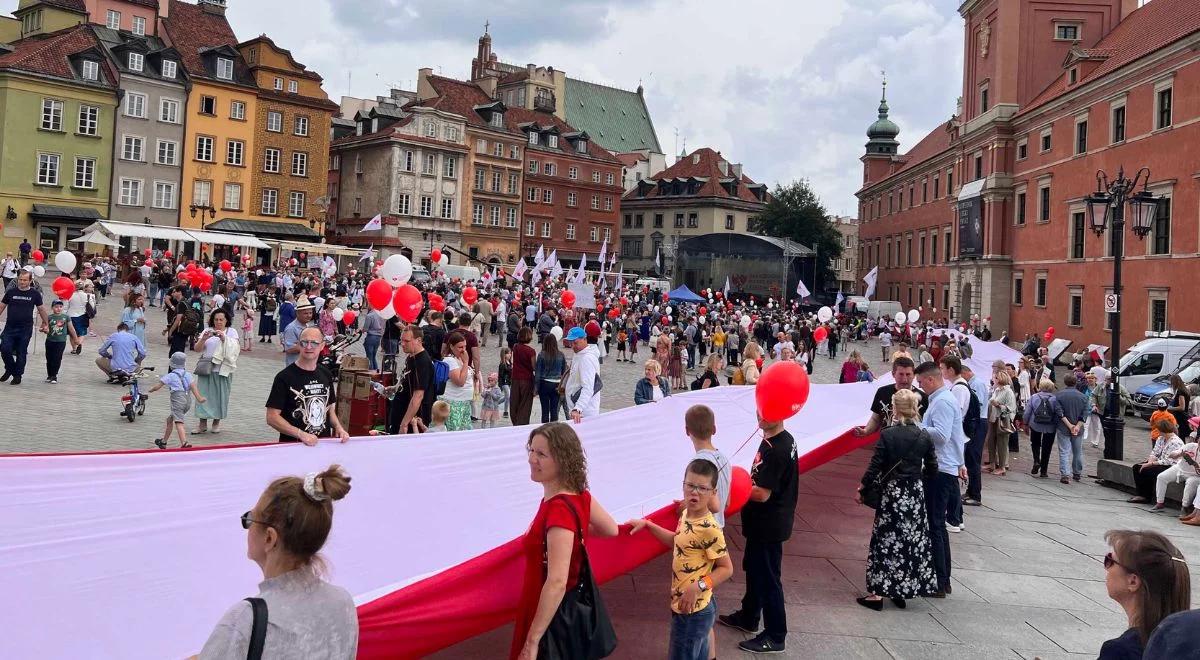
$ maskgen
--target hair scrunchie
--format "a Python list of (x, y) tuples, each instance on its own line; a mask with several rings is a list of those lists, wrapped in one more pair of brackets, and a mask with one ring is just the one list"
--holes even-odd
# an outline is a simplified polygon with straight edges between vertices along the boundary
[(317, 487), (316, 481), (319, 476), (314, 472), (309, 472), (304, 479), (303, 488), (305, 495), (315, 502), (319, 503), (325, 501), (332, 499)]

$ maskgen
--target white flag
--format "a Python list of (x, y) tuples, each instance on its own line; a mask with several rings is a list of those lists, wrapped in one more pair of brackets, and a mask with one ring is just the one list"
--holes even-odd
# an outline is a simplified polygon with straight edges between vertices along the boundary
[(549, 275), (551, 279), (555, 280), (563, 274), (563, 270), (560, 263), (555, 259)]
[(603, 268), (607, 251), (607, 237), (603, 242), (601, 250), (599, 254), (599, 260), (601, 271)]
[(358, 261), (365, 261), (369, 262), (373, 261), (375, 256), (375, 252), (373, 249), (373, 243), (360, 256)]
[(803, 299), (808, 297), (812, 294), (805, 285), (802, 280), (798, 279), (798, 282), (796, 290), (797, 295)]
[(536, 268), (532, 271), (531, 281), (531, 285), (536, 287), (542, 278), (542, 273), (540, 269)]
[(527, 268), (524, 258), (525, 257), (521, 257), (514, 268), (513, 277), (518, 280), (522, 280)]
[(364, 225), (361, 231), (373, 231), (382, 229), (382, 219), (381, 214), (376, 214), (369, 222)]
[(567, 282), (573, 282), (576, 278), (573, 266), (569, 266), (567, 272), (566, 278)]
[(561, 275), (562, 270), (558, 260), (557, 253), (556, 249), (553, 249), (546, 261), (546, 267), (552, 270), (557, 266)]
[(724, 287), (723, 294), (725, 298), (728, 298), (730, 287), (730, 281), (728, 275)]
[(862, 280), (868, 285), (865, 294), (864, 294), (866, 298), (870, 298), (875, 292), (878, 273), (878, 266), (875, 266)]
[(661, 273), (661, 262), (660, 258), (661, 250), (656, 250), (655, 262), (656, 272)]
[(614, 286), (614, 291), (618, 293), (622, 291), (624, 285), (623, 276), (623, 265), (618, 274)]
[(544, 247), (543, 245), (540, 245), (534, 258), (534, 268), (540, 268), (543, 264), (545, 260)]
[(582, 274), (586, 270), (587, 262), (586, 252), (583, 252), (581, 258), (579, 272)]
[(835, 303), (835, 307), (840, 308), (845, 299), (843, 292), (839, 290), (836, 299)]

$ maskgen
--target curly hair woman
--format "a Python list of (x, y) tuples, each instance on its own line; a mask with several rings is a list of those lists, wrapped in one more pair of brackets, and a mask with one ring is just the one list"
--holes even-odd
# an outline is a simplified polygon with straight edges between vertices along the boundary
[[(581, 547), (591, 535), (610, 537), (618, 535), (618, 525), (609, 513), (588, 492), (586, 457), (577, 433), (566, 423), (552, 422), (532, 430), (526, 446), (531, 480), (543, 486), (544, 496), (522, 544), (525, 561), (525, 572), (517, 610), (515, 628), (510, 650), (510, 660), (532, 660), (538, 656), (539, 645), (567, 590), (578, 584), (581, 561)], [(582, 538), (576, 538), (576, 529), (582, 530)]]

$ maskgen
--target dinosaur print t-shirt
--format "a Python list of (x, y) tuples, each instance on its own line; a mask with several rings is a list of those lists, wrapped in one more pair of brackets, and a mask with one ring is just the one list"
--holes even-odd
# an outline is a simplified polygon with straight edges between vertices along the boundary
[[(673, 612), (682, 613), (681, 600), (685, 588), (699, 579), (711, 573), (716, 560), (727, 555), (726, 543), (722, 530), (711, 513), (706, 513), (703, 517), (696, 519), (688, 519), (685, 512), (680, 518), (674, 539), (674, 546), (672, 566), (672, 596), (671, 607)], [(707, 590), (699, 593), (693, 612), (700, 610), (707, 606), (711, 598), (712, 590)]]

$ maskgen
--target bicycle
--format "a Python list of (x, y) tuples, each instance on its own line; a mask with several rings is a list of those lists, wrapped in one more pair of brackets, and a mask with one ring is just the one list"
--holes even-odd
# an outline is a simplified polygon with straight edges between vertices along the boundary
[(140, 391), (139, 379), (147, 376), (146, 372), (152, 372), (156, 369), (152, 366), (139, 366), (133, 373), (119, 372), (116, 383), (129, 386), (129, 392), (121, 397), (122, 407), (120, 415), (126, 418), (131, 424), (135, 421), (136, 417), (144, 415), (149, 395)]

